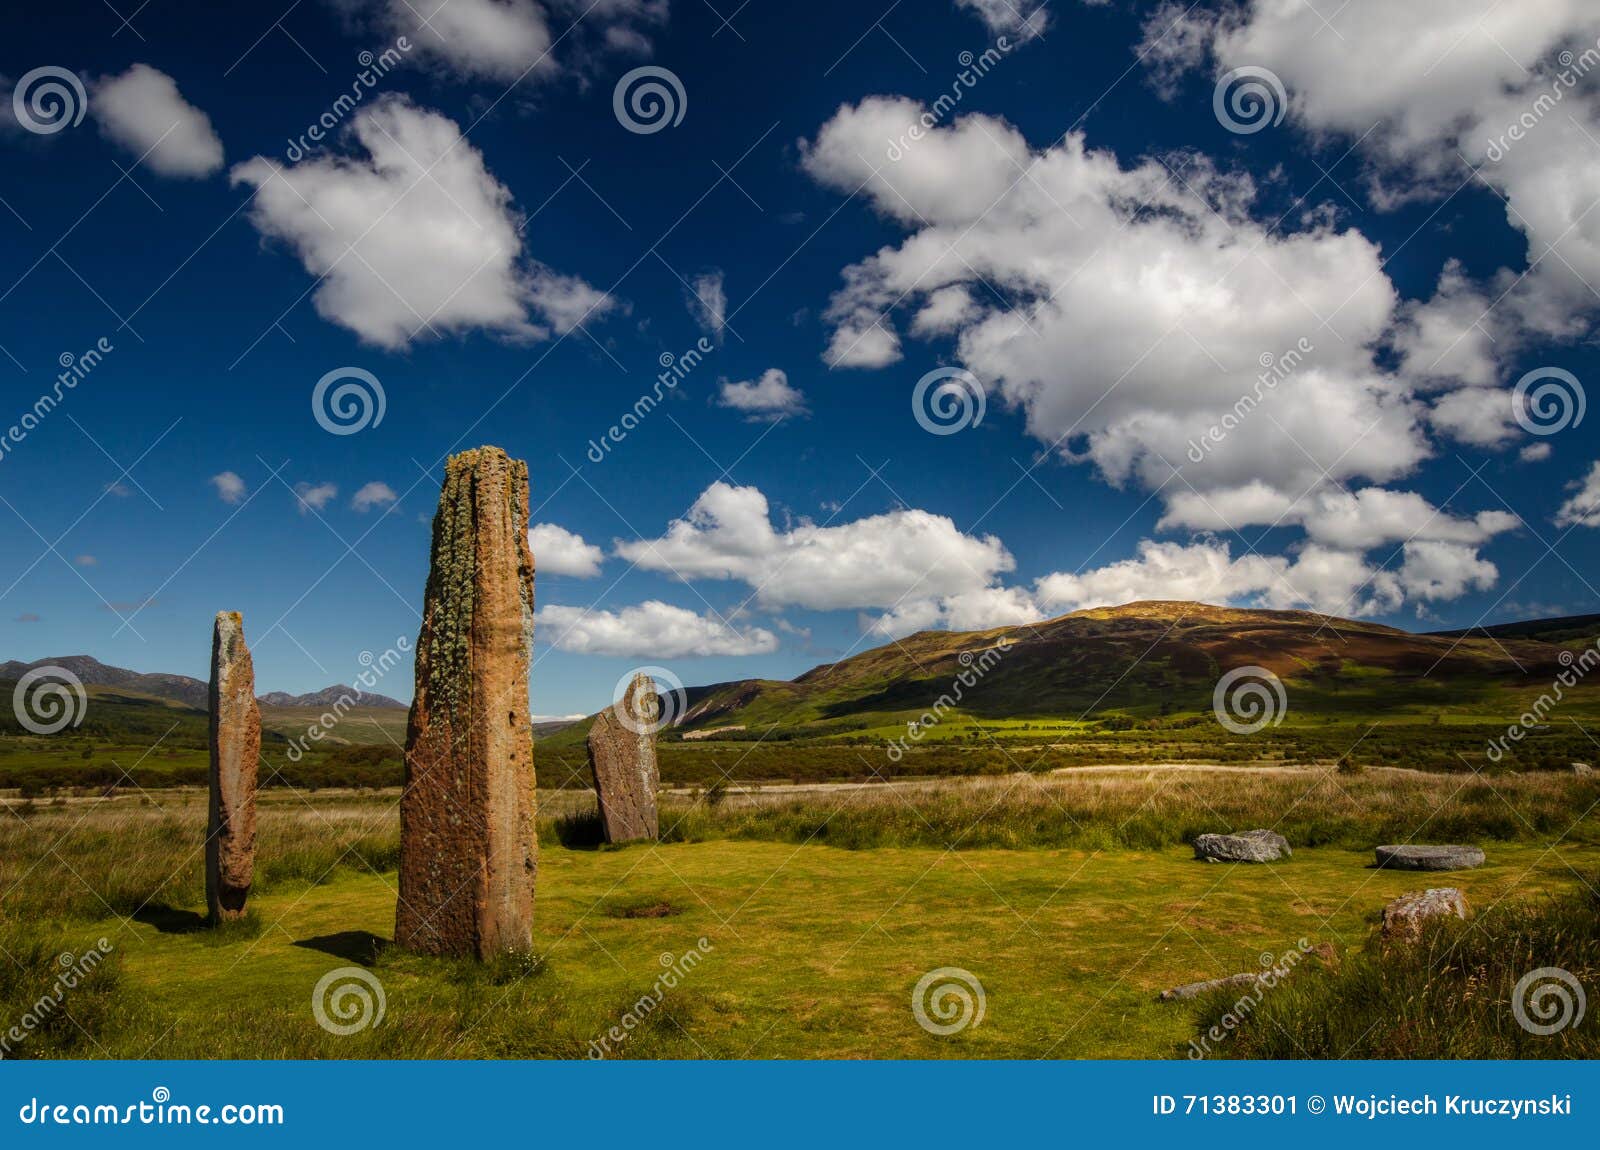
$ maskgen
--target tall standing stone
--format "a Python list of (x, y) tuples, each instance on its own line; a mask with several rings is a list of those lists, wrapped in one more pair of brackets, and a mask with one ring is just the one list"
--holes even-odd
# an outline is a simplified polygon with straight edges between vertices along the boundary
[(607, 842), (615, 843), (659, 838), (657, 799), (659, 775), (654, 737), (661, 704), (651, 677), (641, 672), (631, 681), (620, 702), (602, 711), (591, 726), (586, 745)]
[(215, 616), (209, 692), (209, 803), (206, 848), (206, 886), (208, 906), (213, 923), (242, 917), (253, 879), (256, 827), (255, 805), (261, 737), (260, 714), (255, 694), (252, 658), (245, 641), (241, 615), (237, 612), (220, 612)]
[(400, 886), (395, 938), (400, 945), (429, 954), (485, 957), (531, 948), (536, 865), (535, 784), (528, 688), (534, 621), (534, 562), (528, 545), (529, 489), (527, 464), (485, 446), (451, 457), (433, 526), (431, 560), (415, 666), (416, 689), (409, 717), (401, 814)]

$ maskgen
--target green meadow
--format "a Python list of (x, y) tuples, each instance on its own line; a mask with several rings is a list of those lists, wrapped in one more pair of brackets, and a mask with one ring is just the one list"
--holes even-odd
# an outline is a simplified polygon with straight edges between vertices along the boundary
[[(1298, 767), (1237, 771), (1122, 771), (747, 793), (667, 795), (662, 844), (597, 849), (586, 838), (593, 800), (580, 792), (544, 792), (535, 953), (488, 965), (417, 957), (392, 949), (398, 831), (395, 793), (266, 792), (261, 806), (258, 880), (249, 921), (217, 931), (203, 921), (203, 793), (189, 790), (19, 806), (0, 823), (1, 1018), (17, 1019), (52, 989), (66, 955), (83, 955), (105, 937), (112, 952), (10, 1056), (152, 1058), (589, 1057), (610, 1033), (608, 1058), (1181, 1057), (1224, 1004), (1208, 998), (1165, 1004), (1155, 996), (1172, 985), (1262, 968), (1262, 960), (1306, 945), (1318, 949), (1214, 1055), (1339, 1056), (1338, 1040), (1399, 1034), (1426, 1050), (1426, 1026), (1376, 991), (1392, 973), (1374, 937), (1379, 910), (1401, 892), (1444, 883), (1461, 886), (1479, 915), (1466, 936), (1561, 900), (1583, 900), (1600, 867), (1600, 829), (1587, 814), (1600, 798), (1592, 779), (1547, 773), (1483, 780), (1382, 769), (1351, 775)], [(1479, 841), (1490, 858), (1480, 870), (1433, 876), (1373, 870), (1371, 846), (1420, 823), (1424, 838)], [(1197, 863), (1186, 841), (1201, 830), (1276, 824), (1297, 844), (1293, 860), (1256, 866)], [(983, 990), (982, 1016), (950, 1035), (925, 1030), (912, 1006), (919, 979), (947, 967), (969, 972)], [(322, 1006), (326, 1017), (371, 1021), (372, 984), (347, 972), (359, 968), (383, 990), (383, 1020), (339, 1035), (318, 1024), (312, 992), (331, 971), (346, 971)], [(1539, 1044), (1508, 1022), (1514, 1057), (1593, 1051), (1593, 1019)], [(1593, 944), (1563, 927), (1539, 944), (1591, 980), (1600, 974)], [(1488, 1000), (1472, 1034), (1488, 1042), (1508, 1015), (1507, 986), (1481, 976), (1464, 993)], [(1447, 939), (1423, 970), (1434, 998), (1458, 994)], [(692, 952), (701, 956), (663, 992), (659, 979)], [(1340, 983), (1344, 978), (1369, 988), (1371, 1011)]]

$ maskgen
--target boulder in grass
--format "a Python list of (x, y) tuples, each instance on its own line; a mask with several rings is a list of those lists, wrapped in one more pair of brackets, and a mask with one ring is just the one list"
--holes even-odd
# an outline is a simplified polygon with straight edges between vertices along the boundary
[(1225, 977), (1186, 984), (1161, 992), (1158, 997), (1159, 1001), (1167, 1002), (1192, 999), (1217, 989), (1239, 987), (1254, 987), (1260, 980), (1261, 975), (1251, 972), (1246, 972)]
[(1267, 829), (1258, 829), (1236, 834), (1202, 834), (1194, 842), (1195, 858), (1211, 862), (1268, 862), (1292, 856), (1292, 850), (1284, 837)]
[(1578, 776), (1590, 776), (1594, 773), (1592, 765), (1582, 762), (1571, 762), (1570, 769), (1572, 774)]
[(1381, 868), (1420, 871), (1441, 871), (1477, 868), (1485, 862), (1485, 855), (1482, 849), (1472, 845), (1432, 845), (1400, 844), (1375, 847), (1376, 865)]
[(1464, 920), (1468, 917), (1469, 909), (1464, 893), (1456, 888), (1431, 888), (1426, 890), (1406, 893), (1387, 905), (1382, 912), (1382, 937), (1387, 942), (1415, 943), (1421, 939), (1425, 924), (1432, 919), (1453, 915)]

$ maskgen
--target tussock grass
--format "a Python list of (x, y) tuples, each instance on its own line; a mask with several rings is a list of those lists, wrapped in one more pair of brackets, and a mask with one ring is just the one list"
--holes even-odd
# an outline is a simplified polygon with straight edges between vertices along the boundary
[(715, 809), (681, 800), (666, 802), (660, 820), (667, 841), (737, 839), (819, 843), (852, 849), (891, 847), (1151, 849), (1187, 844), (1202, 832), (1274, 827), (1297, 847), (1334, 846), (1357, 849), (1419, 837), (1429, 841), (1548, 840), (1570, 831), (1569, 842), (1594, 842), (1600, 828), (1578, 820), (1600, 800), (1600, 784), (1589, 778), (1548, 774), (1502, 777), (1491, 783), (1414, 772), (1376, 770), (1353, 776), (1324, 768), (1295, 771), (1072, 773), (1044, 777), (1026, 776), (792, 794), (780, 790), (730, 795)]
[[(713, 807), (703, 795), (663, 794), (661, 824), (664, 842), (771, 841), (862, 850), (884, 848), (1153, 850), (1187, 843), (1202, 832), (1274, 827), (1296, 847), (1334, 846), (1360, 850), (1389, 841), (1539, 841), (1600, 842), (1600, 823), (1580, 817), (1600, 801), (1600, 780), (1552, 774), (1507, 775), (1490, 782), (1416, 772), (1375, 770), (1352, 776), (1324, 768), (1287, 771), (1075, 773), (836, 788), (728, 790)], [(115, 917), (204, 902), (204, 797), (184, 795), (144, 807), (137, 798), (38, 808), (29, 816), (0, 818), (0, 917), (89, 918)], [(397, 794), (319, 796), (314, 805), (293, 796), (262, 802), (258, 820), (257, 893), (329, 882), (342, 873), (386, 873), (397, 869), (399, 853)], [(580, 849), (599, 843), (593, 795), (541, 791), (540, 839)]]
[[(1333, 972), (1306, 967), (1262, 996), (1262, 1001), (1232, 1036), (1211, 1046), (1216, 1055), (1229, 1058), (1394, 1059), (1600, 1058), (1600, 1020), (1591, 1008), (1579, 1022), (1548, 1035), (1534, 1034), (1520, 1025), (1512, 1005), (1520, 997), (1530, 1022), (1553, 1025), (1562, 1017), (1559, 984), (1549, 978), (1535, 980), (1521, 996), (1516, 993), (1518, 981), (1539, 968), (1560, 968), (1588, 989), (1600, 985), (1600, 899), (1588, 888), (1560, 896), (1497, 903), (1471, 923), (1448, 918), (1429, 925), (1420, 944), (1384, 947), (1376, 940)], [(1220, 1024), (1236, 996), (1222, 993), (1202, 1007), (1198, 1033)]]

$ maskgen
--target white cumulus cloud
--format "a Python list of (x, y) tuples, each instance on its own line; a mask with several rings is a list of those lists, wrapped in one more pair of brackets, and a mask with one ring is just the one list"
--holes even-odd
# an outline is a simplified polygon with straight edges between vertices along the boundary
[(703, 656), (739, 656), (770, 653), (778, 648), (777, 636), (761, 627), (740, 628), (654, 599), (615, 611), (550, 605), (537, 611), (538, 638), (560, 650), (584, 654), (663, 659)]
[(326, 482), (314, 484), (308, 481), (299, 481), (293, 487), (297, 508), (302, 515), (314, 510), (320, 510), (329, 504), (337, 495), (338, 489), (335, 484)]
[(684, 518), (673, 521), (662, 538), (617, 543), (617, 554), (645, 569), (670, 573), (685, 579), (729, 579), (748, 584), (761, 604), (774, 607), (790, 605), (820, 609), (891, 607), (907, 598), (940, 598), (989, 587), (1000, 573), (1013, 569), (1015, 560), (996, 537), (963, 535), (949, 518), (918, 509), (902, 509), (834, 525), (819, 525), (805, 519), (780, 532), (771, 521), (768, 499), (757, 487), (736, 487), (719, 481), (704, 491)]
[(239, 504), (247, 492), (247, 486), (240, 476), (231, 471), (225, 471), (211, 477), (208, 481), (216, 490), (219, 498), (224, 502), (230, 504)]
[(1573, 492), (1561, 505), (1554, 518), (1555, 524), (1561, 528), (1577, 526), (1592, 527), (1600, 526), (1600, 462), (1596, 462), (1582, 479), (1573, 482), (1568, 488)]
[(398, 494), (388, 485), (380, 481), (372, 481), (363, 485), (352, 497), (351, 507), (358, 512), (364, 513), (375, 508), (392, 505), (399, 499)]
[(733, 382), (727, 381), (722, 382), (719, 395), (719, 405), (741, 412), (750, 420), (760, 421), (805, 414), (807, 409), (803, 393), (789, 384), (787, 374), (779, 368), (768, 368), (757, 380)]
[(136, 156), (144, 156), (144, 164), (159, 174), (177, 177), (204, 177), (219, 171), (224, 163), (223, 146), (206, 114), (183, 98), (173, 77), (146, 64), (136, 62), (125, 73), (100, 79), (92, 89), (91, 108), (103, 134)]
[(555, 524), (541, 523), (531, 527), (528, 532), (529, 544), (534, 556), (536, 571), (541, 574), (568, 575), (583, 578), (598, 576), (604, 556), (602, 548), (587, 543), (582, 537)]
[(288, 167), (260, 155), (232, 169), (232, 180), (258, 189), (249, 216), (263, 235), (290, 245), (309, 273), (322, 278), (312, 298), (319, 313), (380, 347), (402, 349), (418, 338), (479, 329), (513, 339), (537, 339), (568, 330), (586, 316), (604, 315), (615, 302), (573, 277), (565, 276), (523, 256), (522, 220), (512, 208), (510, 191), (487, 170), (482, 155), (465, 140), (453, 120), (389, 96), (360, 110), (348, 130), (364, 154), (319, 156)]

